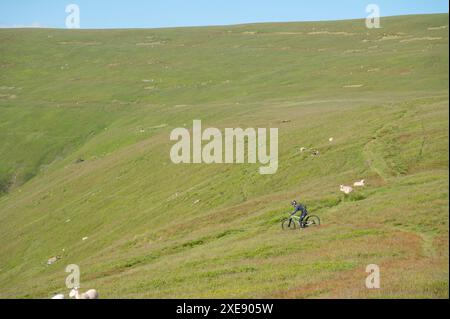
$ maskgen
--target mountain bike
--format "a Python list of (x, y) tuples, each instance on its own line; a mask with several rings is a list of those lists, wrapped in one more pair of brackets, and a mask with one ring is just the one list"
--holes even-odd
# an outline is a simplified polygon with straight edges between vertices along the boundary
[(302, 225), (300, 225), (300, 216), (294, 215), (290, 215), (290, 213), (289, 212), (290, 217), (282, 219), (282, 225), (281, 225), (283, 230), (294, 230), (298, 228), (304, 228), (312, 226), (319, 226), (321, 222), (320, 223), (320, 218), (316, 215), (307, 215), (302, 222)]

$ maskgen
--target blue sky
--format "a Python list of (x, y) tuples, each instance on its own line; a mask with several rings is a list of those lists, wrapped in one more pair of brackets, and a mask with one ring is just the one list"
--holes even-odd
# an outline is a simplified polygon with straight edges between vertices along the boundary
[(123, 1), (111, 0), (0, 0), (0, 27), (26, 27), (37, 26), (57, 28), (64, 28), (67, 14), (65, 10), (67, 5), (73, 3), (78, 5), (80, 9), (80, 28), (144, 28), (186, 26), (219, 25), (255, 22), (334, 20), (356, 18), (363, 18), (367, 15), (365, 11), (366, 5), (373, 3), (379, 5), (381, 16), (409, 14), (448, 12), (448, 0), (293, 0), (141, 0), (129, 0)]

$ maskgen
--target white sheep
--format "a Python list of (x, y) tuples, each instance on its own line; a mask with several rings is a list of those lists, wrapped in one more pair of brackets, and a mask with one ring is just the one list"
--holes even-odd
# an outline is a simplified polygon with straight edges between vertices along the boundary
[(97, 291), (94, 289), (90, 289), (84, 293), (82, 293), (80, 294), (77, 287), (76, 287), (72, 289), (69, 294), (69, 297), (77, 299), (98, 299), (99, 295)]
[(64, 299), (64, 295), (62, 294), (57, 294), (50, 299)]
[(329, 142), (333, 142), (334, 138), (332, 137), (330, 137), (329, 140)]
[(361, 187), (365, 186), (365, 180), (363, 179), (360, 181), (354, 182), (354, 187)]
[(47, 262), (47, 265), (51, 265), (56, 262), (62, 257), (59, 256), (56, 256), (49, 258)]
[(340, 191), (345, 193), (346, 194), (350, 194), (353, 190), (353, 188), (349, 186), (340, 185)]
[(300, 152), (302, 152), (306, 151), (306, 148), (305, 147), (301, 147), (300, 150)]

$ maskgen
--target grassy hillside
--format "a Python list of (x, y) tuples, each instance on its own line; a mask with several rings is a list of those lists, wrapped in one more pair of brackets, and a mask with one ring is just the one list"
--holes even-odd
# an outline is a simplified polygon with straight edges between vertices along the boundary
[[(92, 30), (0, 29), (0, 241), (0, 298), (45, 298), (65, 290), (65, 266), (74, 263), (80, 265), (82, 288), (97, 288), (103, 298), (203, 297), (374, 298), (418, 297), (448, 298), (449, 260), (449, 193), (448, 14), (382, 18), (382, 29), (366, 29), (363, 21), (260, 24), (217, 27), (138, 30)], [(279, 127), (279, 169), (275, 175), (259, 175), (257, 164), (174, 165), (170, 160), (170, 131), (176, 127), (192, 127), (192, 119), (201, 119), (205, 127)], [(310, 212), (322, 217), (323, 226), (299, 231), (281, 231), (280, 222), (294, 197), (307, 204)], [(379, 264), (381, 271), (381, 290), (365, 289), (366, 264)], [(364, 177), (368, 186), (346, 197), (339, 190), (339, 184), (350, 184)], [(302, 146), (319, 149), (319, 157), (298, 151)], [(46, 266), (47, 258), (61, 254), (59, 262)]]

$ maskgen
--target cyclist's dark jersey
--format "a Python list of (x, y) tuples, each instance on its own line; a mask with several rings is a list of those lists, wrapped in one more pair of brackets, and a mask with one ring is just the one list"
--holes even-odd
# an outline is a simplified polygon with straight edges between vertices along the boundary
[(299, 211), (303, 212), (302, 213), (302, 214), (306, 214), (307, 212), (306, 208), (301, 204), (297, 204), (294, 208), (294, 212), (293, 210), (292, 215), (293, 215)]

